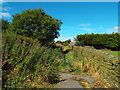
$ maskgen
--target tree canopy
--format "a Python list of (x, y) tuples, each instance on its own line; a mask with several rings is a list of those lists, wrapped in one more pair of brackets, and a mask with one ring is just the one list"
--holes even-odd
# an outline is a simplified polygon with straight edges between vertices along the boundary
[(120, 44), (119, 42), (120, 36), (120, 34), (119, 33), (105, 34), (97, 34), (91, 33), (93, 34), (89, 34), (77, 35), (76, 39), (77, 39), (78, 44), (82, 45), (93, 46), (96, 48), (107, 48), (113, 50), (120, 50), (120, 46), (119, 48)]
[(35, 9), (31, 10), (30, 9), (26, 10), (21, 13), (16, 14), (13, 16), (13, 20), (11, 24), (11, 30), (16, 32), (17, 34), (29, 37), (36, 38), (42, 43), (40, 44), (47, 45), (45, 44), (49, 43), (53, 42), (55, 38), (58, 38), (59, 34), (60, 27), (62, 23), (61, 20), (53, 18), (53, 17), (47, 14), (41, 9)]
[(56, 43), (62, 44), (64, 46), (70, 45), (68, 44), (72, 41), (69, 39), (65, 41), (62, 41), (58, 40), (60, 41), (56, 41)]
[(0, 20), (0, 24), (2, 27), (2, 32), (4, 32), (8, 29), (9, 25), (9, 22), (7, 20), (1, 19)]

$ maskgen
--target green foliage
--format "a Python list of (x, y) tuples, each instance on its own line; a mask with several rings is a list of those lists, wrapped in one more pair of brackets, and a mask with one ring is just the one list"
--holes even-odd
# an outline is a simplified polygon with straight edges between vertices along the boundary
[(72, 41), (69, 39), (65, 41), (56, 41), (56, 43), (62, 44), (64, 46), (70, 45), (68, 44)]
[(118, 59), (118, 57), (115, 57), (112, 55), (103, 51), (90, 48), (84, 47), (79, 47), (75, 46), (73, 50), (66, 54), (66, 61), (69, 65), (69, 72), (76, 73), (84, 73), (88, 72), (92, 74), (95, 72), (99, 73), (106, 81), (108, 83), (104, 86), (110, 85), (109, 86), (116, 88), (116, 87), (119, 88), (119, 84), (120, 84), (119, 80), (120, 74), (119, 69), (120, 63)]
[(62, 44), (62, 41), (56, 41), (56, 43)]
[(107, 52), (117, 57), (119, 56), (120, 58), (120, 53), (119, 55), (120, 51), (104, 51)]
[(11, 28), (11, 30), (16, 32), (19, 35), (27, 36), (28, 37), (37, 38), (41, 43), (41, 44), (45, 45), (49, 43), (54, 41), (55, 38), (58, 38), (59, 34), (58, 30), (60, 30), (60, 25), (62, 24), (61, 20), (55, 19), (51, 16), (47, 14), (41, 9), (35, 9), (31, 10), (29, 9), (27, 10), (26, 10), (19, 14), (19, 13), (14, 15), (13, 18), (13, 22), (11, 24), (10, 30)]
[[(7, 33), (3, 33), (2, 39), (3, 37), (2, 43), (3, 65), (2, 67), (3, 71), (3, 87), (7, 87), (14, 88), (18, 87), (25, 88), (25, 87), (29, 88), (34, 87), (30, 84), (33, 82), (38, 84), (39, 85), (43, 85), (41, 84), (45, 82), (49, 83), (53, 83), (57, 81), (58, 79), (58, 70), (59, 64), (61, 61), (63, 57), (62, 53), (61, 53), (60, 49), (54, 49), (41, 46), (41, 45), (38, 41), (38, 40), (22, 36), (19, 35), (19, 36), (11, 32), (5, 32)], [(41, 77), (40, 81), (39, 78), (39, 77)], [(29, 84), (28, 82), (29, 80)]]
[(120, 50), (120, 46), (119, 48), (120, 44), (119, 42), (120, 36), (120, 34), (119, 33), (105, 34), (92, 34), (94, 33), (90, 34), (77, 35), (77, 41), (78, 41), (77, 45), (81, 45), (82, 47), (82, 45), (93, 46), (96, 48), (107, 48), (113, 50)]
[(2, 32), (4, 32), (8, 29), (9, 25), (9, 22), (7, 20), (1, 19), (0, 20), (0, 24), (2, 27)]

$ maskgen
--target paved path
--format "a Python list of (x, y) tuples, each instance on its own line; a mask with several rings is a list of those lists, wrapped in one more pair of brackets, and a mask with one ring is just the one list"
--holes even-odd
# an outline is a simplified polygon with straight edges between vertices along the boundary
[(95, 81), (91, 76), (85, 75), (73, 75), (65, 73), (60, 73), (60, 82), (57, 84), (55, 88), (83, 88), (82, 84), (81, 86), (79, 82), (71, 78), (75, 77), (78, 77), (86, 80), (90, 83), (93, 83)]

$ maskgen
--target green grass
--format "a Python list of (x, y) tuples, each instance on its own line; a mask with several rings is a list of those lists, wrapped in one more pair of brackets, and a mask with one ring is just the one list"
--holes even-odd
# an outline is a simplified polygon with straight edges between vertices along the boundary
[(63, 51), (65, 51), (69, 49), (72, 49), (68, 46), (62, 46)]
[(120, 51), (104, 51), (107, 52), (117, 57), (120, 56)]
[[(2, 52), (3, 56), (2, 58), (3, 62), (2, 69), (4, 71), (2, 74), (4, 77), (2, 78), (3, 82), (3, 88), (12, 88), (16, 87), (25, 88), (43, 88), (50, 87), (59, 80), (58, 73), (58, 67), (64, 58), (62, 53), (61, 52), (60, 48), (56, 48), (46, 47), (40, 45), (39, 41), (38, 41), (34, 39), (22, 36), (19, 35), (19, 36), (14, 33), (10, 32), (4, 32), (2, 38)], [(1, 81), (1, 77), (0, 79)], [(1, 71), (0, 73), (1, 74)], [(35, 73), (32, 73), (33, 72)]]
[[(109, 55), (110, 54), (105, 54), (101, 52), (99, 52), (95, 49), (90, 49), (90, 48), (74, 46), (73, 50), (71, 50), (67, 53), (65, 55), (65, 60), (66, 58), (65, 63), (64, 61), (62, 65), (61, 63), (62, 70), (66, 71), (71, 74), (89, 74), (93, 76), (97, 82), (94, 83), (93, 86), (101, 88), (104, 88), (104, 85), (105, 87), (114, 87), (114, 85), (118, 85), (117, 79), (116, 82), (114, 78), (115, 77), (116, 79), (119, 75), (118, 72), (118, 68), (115, 67), (118, 67), (118, 59), (117, 57), (120, 56), (119, 54), (118, 56), (118, 51), (103, 51), (111, 54)], [(70, 48), (68, 46), (64, 46), (62, 47), (64, 51)], [(108, 84), (105, 84), (104, 79), (104, 78), (108, 81), (107, 83), (110, 85), (108, 86), (106, 85)], [(115, 57), (113, 58), (114, 57), (109, 57), (110, 55), (114, 55)], [(106, 78), (107, 77), (112, 77), (110, 78)], [(67, 69), (66, 67), (67, 64)], [(98, 73), (101, 72), (100, 74)], [(111, 83), (108, 83), (108, 82), (111, 81), (109, 82)], [(113, 82), (114, 80), (115, 82)]]

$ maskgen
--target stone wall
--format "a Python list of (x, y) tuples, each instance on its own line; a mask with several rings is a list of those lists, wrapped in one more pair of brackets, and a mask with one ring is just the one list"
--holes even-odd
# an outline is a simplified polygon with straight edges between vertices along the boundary
[(78, 47), (74, 48), (74, 54), (76, 54), (77, 55), (79, 60), (83, 62), (83, 66), (89, 68), (90, 68), (91, 65), (93, 67), (95, 72), (97, 72), (104, 77), (104, 78), (107, 83), (108, 84), (113, 87), (117, 88), (120, 87), (119, 85), (120, 83), (120, 60), (118, 60), (118, 57), (116, 57), (106, 52), (99, 50), (94, 49), (94, 48), (81, 47)]

